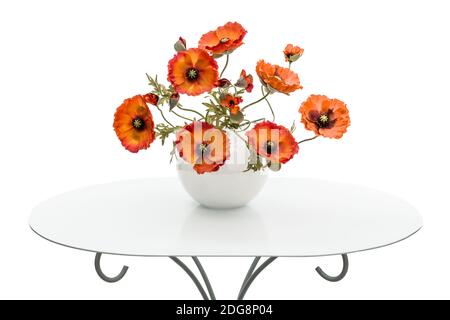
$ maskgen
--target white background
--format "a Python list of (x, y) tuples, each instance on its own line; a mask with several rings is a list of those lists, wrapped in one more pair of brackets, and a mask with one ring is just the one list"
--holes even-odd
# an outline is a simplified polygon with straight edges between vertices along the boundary
[[(316, 259), (281, 259), (272, 265), (248, 292), (248, 299), (450, 298), (448, 271), (450, 267), (449, 142), (450, 108), (448, 94), (450, 67), (448, 1), (216, 1), (42, 1), (6, 0), (0, 2), (0, 275), (0, 298), (82, 298), (195, 299), (199, 296), (189, 278), (169, 259), (105, 257), (103, 267), (113, 274), (125, 263), (132, 267), (124, 280), (112, 286), (98, 279), (93, 267), (93, 255), (57, 246), (39, 238), (28, 229), (27, 219), (33, 206), (55, 194), (87, 185), (122, 179), (175, 175), (174, 167), (168, 165), (168, 151), (155, 143), (150, 150), (135, 155), (123, 150), (112, 128), (113, 112), (124, 98), (147, 91), (145, 71), (165, 78), (167, 61), (173, 56), (172, 43), (182, 34), (193, 47), (202, 34), (228, 21), (240, 21), (249, 32), (245, 40), (246, 44), (232, 55), (228, 77), (236, 77), (242, 67), (253, 73), (257, 59), (263, 58), (274, 63), (283, 63), (282, 50), (289, 41), (305, 48), (305, 56), (295, 65), (305, 89), (288, 98), (279, 96), (273, 100), (280, 123), (289, 126), (298, 117), (297, 108), (310, 93), (321, 93), (344, 100), (351, 111), (352, 125), (342, 141), (320, 140), (303, 145), (298, 156), (282, 169), (281, 175), (348, 181), (382, 189), (400, 196), (415, 205), (424, 216), (425, 227), (415, 236), (392, 247), (350, 255), (350, 272), (344, 281), (334, 285), (315, 275), (314, 268), (319, 263), (330, 273), (338, 272), (342, 265), (339, 257)], [(219, 298), (234, 299), (251, 259), (203, 259)], [(309, 137), (310, 133), (300, 129), (296, 133), (297, 139)]]

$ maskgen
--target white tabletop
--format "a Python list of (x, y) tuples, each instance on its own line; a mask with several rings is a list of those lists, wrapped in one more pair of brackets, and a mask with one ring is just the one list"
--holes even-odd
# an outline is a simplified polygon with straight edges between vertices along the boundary
[(417, 232), (422, 226), (422, 219), (419, 213), (407, 203), (395, 197), (379, 191), (354, 185), (302, 179), (285, 179), (271, 178), (260, 195), (246, 207), (229, 211), (215, 211), (199, 206), (190, 199), (177, 180), (169, 178), (125, 181), (94, 186), (66, 193), (42, 203), (33, 210), (30, 220), (30, 226), (38, 234), (48, 240), (65, 246), (88, 251), (123, 255), (154, 256), (319, 256), (349, 253), (387, 246), (407, 238)]

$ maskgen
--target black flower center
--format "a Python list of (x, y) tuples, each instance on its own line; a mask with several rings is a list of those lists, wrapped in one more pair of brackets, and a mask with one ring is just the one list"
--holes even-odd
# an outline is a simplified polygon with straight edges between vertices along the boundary
[(308, 115), (308, 121), (312, 122), (316, 125), (318, 129), (329, 129), (333, 128), (337, 120), (338, 119), (333, 119), (333, 110), (331, 109), (326, 112), (320, 113), (317, 111), (311, 111)]
[(268, 155), (271, 155), (276, 152), (277, 148), (276, 143), (272, 141), (268, 140), (265, 145), (265, 150)]
[(234, 100), (229, 100), (228, 105), (231, 107), (233, 107), (235, 104)]
[(329, 116), (326, 114), (322, 114), (318, 117), (317, 122), (318, 126), (321, 128), (323, 128), (328, 127), (330, 120)]
[(132, 127), (138, 131), (142, 131), (144, 130), (146, 125), (144, 120), (143, 119), (139, 117), (135, 117), (132, 121)]
[(189, 68), (186, 72), (186, 78), (190, 81), (194, 81), (198, 79), (199, 77), (199, 70), (195, 68)]

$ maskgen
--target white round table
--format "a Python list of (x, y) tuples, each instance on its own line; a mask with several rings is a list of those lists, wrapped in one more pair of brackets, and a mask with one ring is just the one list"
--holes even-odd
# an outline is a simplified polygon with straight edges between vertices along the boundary
[[(89, 187), (63, 194), (42, 203), (33, 209), (30, 220), (32, 230), (45, 239), (64, 246), (96, 253), (95, 266), (97, 272), (102, 279), (109, 282), (119, 281), (127, 272), (128, 266), (116, 277), (108, 277), (100, 269), (101, 254), (110, 254), (134, 256), (168, 256), (182, 267), (193, 280), (204, 299), (215, 299), (214, 293), (198, 257), (226, 257), (249, 256), (256, 257), (244, 281), (238, 299), (243, 299), (250, 285), (259, 273), (278, 257), (314, 257), (330, 255), (342, 255), (344, 266), (341, 274), (335, 277), (329, 276), (318, 267), (317, 272), (328, 281), (340, 281), (348, 271), (348, 254), (390, 245), (410, 237), (422, 227), (422, 219), (419, 213), (406, 202), (380, 191), (354, 185), (314, 180), (271, 178), (259, 196), (246, 207), (232, 210), (211, 210), (198, 205), (190, 199), (175, 178), (122, 181)], [(191, 270), (177, 257), (192, 257), (200, 271), (206, 285), (209, 296)], [(256, 269), (261, 257), (269, 258)]]

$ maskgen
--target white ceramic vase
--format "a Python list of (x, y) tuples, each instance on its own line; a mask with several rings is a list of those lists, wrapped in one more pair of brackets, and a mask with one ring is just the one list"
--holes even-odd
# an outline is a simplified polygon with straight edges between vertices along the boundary
[(192, 165), (188, 164), (180, 158), (177, 164), (177, 168), (178, 176), (184, 188), (191, 197), (200, 204), (206, 207), (216, 209), (232, 209), (244, 206), (257, 196), (264, 186), (268, 178), (267, 173), (262, 171), (255, 172), (251, 171), (246, 172), (249, 154), (249, 152), (244, 142), (240, 139), (232, 132), (227, 132), (230, 139), (230, 159), (216, 172), (202, 174), (198, 174), (193, 170)]

